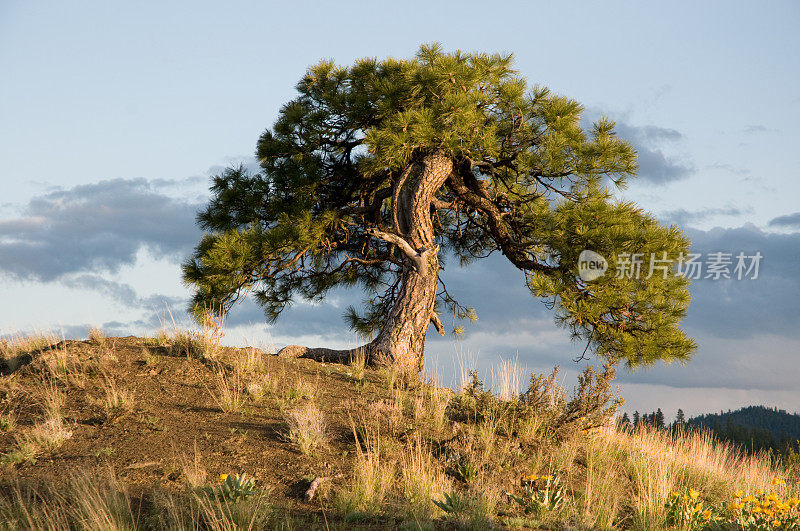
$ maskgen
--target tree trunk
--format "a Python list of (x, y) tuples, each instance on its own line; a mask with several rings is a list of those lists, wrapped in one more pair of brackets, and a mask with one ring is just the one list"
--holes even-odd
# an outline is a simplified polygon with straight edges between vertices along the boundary
[[(433, 311), (437, 288), (439, 267), (438, 253), (431, 215), (431, 205), (436, 193), (445, 182), (452, 169), (452, 159), (441, 154), (432, 154), (410, 165), (394, 184), (392, 203), (393, 227), (390, 233), (374, 230), (370, 232), (373, 236), (397, 245), (402, 253), (403, 266), (400, 289), (392, 307), (376, 338), (371, 342), (357, 349), (337, 350), (321, 348), (309, 348), (293, 345), (285, 347), (278, 354), (285, 357), (305, 357), (334, 362), (347, 362), (359, 349), (363, 349), (370, 364), (392, 366), (404, 372), (417, 374), (422, 368), (426, 333), (431, 321), (439, 322)], [(439, 332), (443, 332), (438, 323)]]

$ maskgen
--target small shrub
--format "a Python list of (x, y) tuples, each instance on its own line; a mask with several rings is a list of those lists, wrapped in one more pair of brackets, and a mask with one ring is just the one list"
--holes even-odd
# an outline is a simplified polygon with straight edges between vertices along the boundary
[(712, 516), (713, 512), (710, 508), (705, 507), (703, 502), (698, 500), (699, 492), (694, 489), (688, 489), (686, 493), (673, 492), (669, 501), (666, 505), (667, 509), (667, 525), (673, 526), (682, 529), (696, 529), (710, 520)]
[(443, 493), (443, 501), (433, 500), (433, 503), (445, 513), (459, 516), (466, 515), (470, 507), (470, 501), (468, 497), (455, 491)]
[(448, 404), (447, 413), (452, 419), (484, 426), (494, 424), (508, 435), (539, 435), (561, 440), (580, 429), (589, 429), (605, 425), (623, 401), (610, 386), (616, 372), (613, 366), (607, 364), (600, 373), (590, 366), (578, 377), (579, 383), (572, 397), (568, 401), (565, 389), (557, 384), (558, 367), (548, 376), (532, 374), (528, 389), (513, 400), (500, 400), (490, 391), (485, 389), (482, 381), (475, 370), (470, 372), (471, 380)]

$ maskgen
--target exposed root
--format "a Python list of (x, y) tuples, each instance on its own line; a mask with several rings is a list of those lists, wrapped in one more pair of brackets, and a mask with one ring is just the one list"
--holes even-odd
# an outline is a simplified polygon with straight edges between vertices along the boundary
[[(288, 345), (280, 350), (277, 354), (278, 357), (289, 358), (306, 358), (324, 362), (340, 363), (345, 364), (349, 363), (358, 351), (366, 348), (366, 346), (353, 349), (348, 349), (340, 350), (325, 348), (311, 348), (299, 345)], [(367, 358), (368, 364), (372, 357), (368, 355)]]

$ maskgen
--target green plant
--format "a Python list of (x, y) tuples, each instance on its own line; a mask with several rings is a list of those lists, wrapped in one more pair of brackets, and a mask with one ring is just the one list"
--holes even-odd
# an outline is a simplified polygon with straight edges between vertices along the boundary
[(667, 515), (666, 521), (667, 525), (673, 526), (683, 529), (696, 529), (708, 522), (711, 518), (713, 514), (713, 510), (705, 506), (703, 501), (699, 499), (699, 492), (693, 488), (689, 488), (685, 493), (675, 492), (671, 493), (670, 500), (666, 503)]
[(233, 502), (244, 500), (254, 495), (259, 494), (260, 490), (256, 488), (255, 479), (245, 473), (233, 475), (225, 474), (221, 474), (218, 485), (202, 487), (201, 491), (211, 498), (216, 498)]
[(17, 464), (27, 462), (35, 463), (39, 452), (38, 447), (31, 441), (22, 439), (18, 441), (17, 447), (0, 457), (0, 464)]
[(441, 501), (433, 499), (433, 503), (443, 511), (448, 514), (455, 515), (464, 515), (470, 510), (470, 501), (468, 497), (462, 495), (455, 491), (442, 493), (445, 500)]
[(456, 466), (456, 472), (459, 478), (469, 484), (478, 477), (479, 470), (471, 462), (467, 461), (460, 461)]
[(0, 414), (0, 432), (10, 432), (15, 428), (16, 424), (16, 417), (14, 413), (11, 412), (7, 413)]
[(523, 496), (517, 496), (512, 493), (508, 493), (511, 498), (522, 507), (525, 514), (533, 514), (540, 516), (548, 512), (561, 508), (564, 502), (564, 485), (559, 476), (559, 472), (552, 472), (551, 474), (543, 476), (538, 476), (534, 474), (522, 478)]

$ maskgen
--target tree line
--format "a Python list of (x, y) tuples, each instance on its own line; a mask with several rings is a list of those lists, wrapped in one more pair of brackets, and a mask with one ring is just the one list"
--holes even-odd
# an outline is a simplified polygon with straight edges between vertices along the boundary
[(687, 419), (682, 409), (678, 409), (674, 418), (668, 421), (660, 407), (656, 411), (640, 413), (635, 410), (631, 417), (625, 412), (618, 420), (618, 425), (632, 429), (642, 424), (662, 429), (674, 430), (679, 429), (686, 430), (690, 429), (709, 430), (718, 439), (732, 443), (749, 453), (769, 452), (784, 455), (795, 453), (800, 449), (800, 415), (776, 408), (770, 408), (763, 406), (749, 406), (732, 411), (705, 414)]

